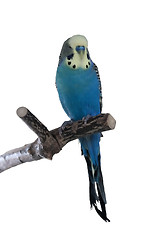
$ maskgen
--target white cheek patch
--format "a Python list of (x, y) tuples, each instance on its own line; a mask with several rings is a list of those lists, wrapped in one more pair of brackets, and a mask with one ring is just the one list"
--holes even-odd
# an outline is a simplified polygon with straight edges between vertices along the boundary
[(91, 64), (90, 59), (88, 59), (87, 55), (87, 51), (85, 50), (84, 54), (83, 52), (81, 53), (80, 54), (75, 51), (73, 57), (71, 58), (66, 58), (66, 65), (69, 65), (67, 66), (73, 69), (79, 69), (77, 68), (87, 69), (89, 68)]

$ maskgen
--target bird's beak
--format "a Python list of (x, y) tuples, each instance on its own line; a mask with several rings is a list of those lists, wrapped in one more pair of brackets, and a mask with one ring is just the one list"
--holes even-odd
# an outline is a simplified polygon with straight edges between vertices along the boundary
[(85, 47), (83, 46), (78, 46), (77, 45), (76, 50), (80, 55), (84, 54), (85, 50)]

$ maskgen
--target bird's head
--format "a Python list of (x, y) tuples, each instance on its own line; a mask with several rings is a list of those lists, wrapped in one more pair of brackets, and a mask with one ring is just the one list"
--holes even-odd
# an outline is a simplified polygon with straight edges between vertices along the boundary
[(84, 69), (88, 69), (90, 67), (91, 63), (91, 62), (88, 50), (88, 42), (86, 38), (84, 36), (80, 35), (75, 35), (65, 41), (62, 48), (59, 61), (59, 65), (62, 61), (65, 61), (65, 63), (69, 68), (76, 69), (80, 68)]

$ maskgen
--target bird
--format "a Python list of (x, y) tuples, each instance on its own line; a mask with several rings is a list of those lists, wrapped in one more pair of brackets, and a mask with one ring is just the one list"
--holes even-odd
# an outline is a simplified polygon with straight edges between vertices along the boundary
[[(98, 69), (96, 65), (92, 60), (88, 48), (88, 42), (85, 36), (81, 35), (73, 35), (64, 42), (60, 53), (58, 65), (56, 75), (56, 86), (61, 104), (64, 110), (70, 119), (72, 121), (83, 120), (86, 124), (90, 117), (95, 116), (101, 113), (102, 109), (102, 94), (100, 77)], [(99, 216), (106, 222), (111, 222), (107, 217), (106, 208), (106, 198), (101, 168), (101, 164), (100, 143), (101, 133), (97, 133), (86, 136), (84, 136), (79, 139), (81, 146), (81, 151), (86, 161), (88, 170), (89, 182), (89, 190), (90, 204), (91, 208), (94, 207)], [(63, 129), (65, 128), (65, 122), (63, 126), (62, 124)]]

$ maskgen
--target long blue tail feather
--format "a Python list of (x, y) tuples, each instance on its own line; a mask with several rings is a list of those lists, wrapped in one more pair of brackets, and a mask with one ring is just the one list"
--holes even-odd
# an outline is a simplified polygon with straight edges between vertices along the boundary
[[(87, 149), (84, 155), (84, 156), (86, 160), (88, 170), (89, 182), (89, 191), (90, 201), (91, 209), (93, 205), (95, 209), (99, 216), (105, 221), (111, 222), (110, 221), (107, 217), (106, 208), (105, 209), (106, 200), (104, 187), (103, 182), (103, 178), (101, 170), (100, 157), (100, 153), (98, 156), (98, 162), (99, 162), (98, 166), (93, 166), (92, 164), (88, 150)], [(97, 202), (99, 202), (101, 207), (101, 211), (97, 206)], [(94, 167), (94, 175), (93, 172), (92, 167), (93, 169)], [(83, 154), (83, 149), (82, 152)]]

